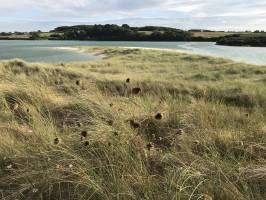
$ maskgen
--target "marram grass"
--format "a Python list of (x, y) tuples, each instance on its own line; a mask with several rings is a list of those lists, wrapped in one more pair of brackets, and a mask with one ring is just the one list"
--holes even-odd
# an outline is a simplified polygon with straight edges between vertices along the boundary
[(257, 66), (238, 63), (228, 60), (171, 52), (133, 49), (105, 48), (87, 48), (83, 51), (103, 53), (106, 57), (100, 61), (61, 64), (47, 64), (27, 63), (20, 60), (0, 61), (0, 198), (4, 200), (24, 199), (57, 200), (145, 199), (149, 200), (218, 199), (266, 199), (266, 66)]

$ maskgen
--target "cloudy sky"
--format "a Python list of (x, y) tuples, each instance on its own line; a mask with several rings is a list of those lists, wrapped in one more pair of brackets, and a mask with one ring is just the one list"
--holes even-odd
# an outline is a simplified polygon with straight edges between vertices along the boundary
[(266, 0), (0, 0), (0, 31), (27, 31), (40, 29), (44, 31), (53, 29), (57, 26), (65, 25), (84, 24), (99, 24), (112, 23), (121, 24), (126, 23), (132, 26), (152, 25), (169, 26), (185, 29), (200, 28), (218, 30), (249, 30), (262, 29), (266, 30)]

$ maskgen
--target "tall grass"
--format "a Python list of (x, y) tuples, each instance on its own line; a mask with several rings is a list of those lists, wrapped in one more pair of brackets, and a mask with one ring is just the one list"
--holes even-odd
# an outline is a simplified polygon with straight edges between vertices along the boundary
[(103, 53), (107, 56), (103, 60), (91, 62), (69, 63), (65, 65), (29, 63), (20, 60), (2, 61), (0, 67), (0, 198), (4, 200), (23, 199), (60, 199), (64, 200), (81, 199), (252, 199), (266, 199), (266, 193), (266, 124), (266, 94), (265, 81), (266, 67), (247, 65), (226, 60), (178, 53), (145, 50), (110, 48), (89, 48), (82, 50)]

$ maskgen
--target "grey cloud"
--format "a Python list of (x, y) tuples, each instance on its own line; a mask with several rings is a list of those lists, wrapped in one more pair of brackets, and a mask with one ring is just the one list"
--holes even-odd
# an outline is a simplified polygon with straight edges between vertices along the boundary
[[(35, 27), (39, 24), (45, 27), (56, 25), (60, 23), (64, 24), (83, 23), (103, 23), (107, 22), (114, 23), (128, 23), (134, 25), (162, 25), (183, 28), (201, 28), (224, 29), (247, 29), (266, 28), (266, 1), (264, 0), (199, 0), (100, 0), (47, 0), (43, 1), (31, 0), (0, 0), (0, 10), (2, 15), (0, 18), (0, 27), (8, 27), (8, 22), (10, 27), (14, 24), (28, 24), (24, 27), (30, 27), (30, 24)], [(34, 12), (34, 18), (29, 15), (20, 14), (19, 20), (16, 14), (24, 10), (30, 12)], [(45, 21), (45, 26), (43, 25)]]

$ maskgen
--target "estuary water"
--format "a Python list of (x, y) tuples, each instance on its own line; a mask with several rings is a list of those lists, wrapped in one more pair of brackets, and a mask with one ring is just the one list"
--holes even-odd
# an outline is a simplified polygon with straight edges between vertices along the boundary
[(57, 63), (61, 62), (84, 61), (100, 59), (99, 57), (91, 54), (84, 53), (63, 47), (88, 46), (130, 47), (156, 48), (163, 49), (170, 49), (179, 50), (199, 54), (225, 58), (247, 63), (252, 64), (266, 65), (266, 48), (262, 47), (239, 47), (219, 46), (212, 42), (128, 42), (106, 41), (49, 41), (45, 40), (35, 41), (9, 40), (0, 40), (0, 60), (19, 58), (27, 61), (38, 62), (48, 62)]

